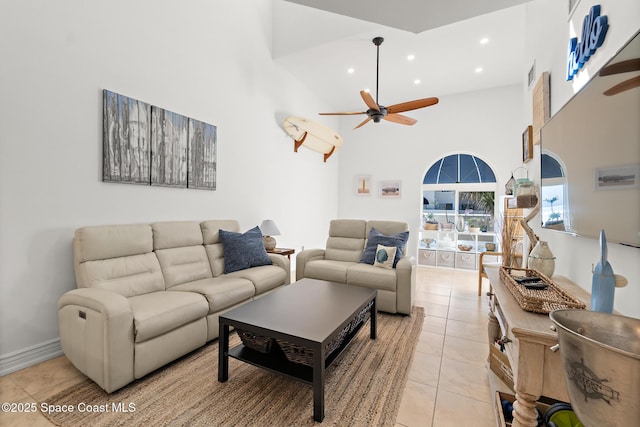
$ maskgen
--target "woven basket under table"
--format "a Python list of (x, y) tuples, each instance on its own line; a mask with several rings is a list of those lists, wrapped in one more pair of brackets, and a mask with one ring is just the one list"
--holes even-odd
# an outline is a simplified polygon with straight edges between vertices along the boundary
[(237, 333), (239, 336), (243, 344), (247, 347), (265, 354), (270, 352), (274, 343), (274, 339), (269, 337), (259, 335), (236, 328)]
[[(374, 301), (372, 301), (353, 317), (332, 341), (325, 346), (325, 355), (329, 355), (341, 346), (347, 336), (355, 330), (359, 325), (368, 320), (370, 316), (370, 311)], [(282, 350), (289, 361), (308, 366), (312, 366), (313, 362), (313, 350), (308, 348), (291, 343), (280, 339), (276, 339), (276, 343)]]

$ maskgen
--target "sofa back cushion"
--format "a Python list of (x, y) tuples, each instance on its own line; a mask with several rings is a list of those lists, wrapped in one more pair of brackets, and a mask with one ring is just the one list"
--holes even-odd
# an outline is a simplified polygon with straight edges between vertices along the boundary
[(73, 247), (75, 274), (78, 288), (91, 287), (106, 289), (127, 297), (135, 296), (165, 289), (165, 285), (159, 262), (153, 250), (152, 228), (147, 224), (131, 224), (127, 225), (114, 225), (92, 226), (77, 229), (74, 236)]
[(172, 221), (152, 223), (154, 249), (161, 267), (167, 289), (186, 282), (213, 277), (203, 242), (203, 238), (199, 222), (193, 221)]
[(344, 219), (339, 219), (330, 221), (329, 235), (326, 246), (325, 255), (325, 259), (339, 261), (358, 262), (361, 258), (364, 247), (366, 236), (366, 221), (362, 220)]
[(222, 244), (219, 233), (220, 229), (228, 231), (237, 232), (240, 230), (239, 223), (235, 220), (209, 220), (201, 223), (200, 226), (202, 231), (203, 239), (207, 255), (210, 263), (210, 267), (215, 278), (216, 277), (224, 273), (224, 253)]

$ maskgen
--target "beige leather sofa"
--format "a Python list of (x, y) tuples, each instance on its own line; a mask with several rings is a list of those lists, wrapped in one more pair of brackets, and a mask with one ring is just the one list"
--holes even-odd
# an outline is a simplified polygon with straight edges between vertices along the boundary
[(415, 290), (416, 263), (414, 258), (406, 256), (406, 244), (403, 250), (403, 254), (394, 269), (386, 269), (360, 262), (372, 226), (381, 233), (387, 235), (408, 231), (408, 225), (402, 222), (390, 221), (370, 221), (351, 219), (331, 220), (326, 249), (310, 249), (302, 251), (296, 258), (296, 280), (307, 277), (358, 286), (373, 288), (378, 290), (376, 304), (378, 310), (393, 313), (410, 314)]
[(280, 255), (268, 254), (273, 264), (257, 266), (224, 275), (224, 253), (219, 233), (219, 229), (238, 232), (240, 227), (235, 220), (213, 220), (203, 222), (187, 221), (146, 224), (93, 226), (76, 229), (73, 245), (77, 289), (65, 293), (59, 300), (59, 324), (62, 349), (72, 363), (107, 392), (112, 392), (218, 337), (218, 317), (222, 313), (261, 296), (291, 281), (289, 259)]

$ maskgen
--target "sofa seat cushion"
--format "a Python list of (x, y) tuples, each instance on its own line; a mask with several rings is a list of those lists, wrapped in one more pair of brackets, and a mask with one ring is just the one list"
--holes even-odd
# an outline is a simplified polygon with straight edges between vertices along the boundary
[(286, 283), (287, 279), (286, 271), (278, 266), (274, 265), (266, 265), (262, 266), (254, 267), (225, 275), (231, 278), (232, 277), (238, 277), (249, 280), (254, 284), (256, 294), (261, 294)]
[(193, 292), (204, 296), (208, 303), (208, 314), (215, 313), (244, 301), (250, 300), (255, 294), (255, 287), (251, 281), (240, 277), (233, 277), (229, 275), (224, 275), (214, 278), (208, 278), (186, 283), (172, 287), (171, 291)]
[(139, 343), (158, 336), (198, 319), (205, 317), (208, 311), (208, 305), (206, 300), (203, 296), (196, 293), (161, 291), (132, 297), (128, 299), (133, 313), (135, 332), (135, 342)]
[(362, 263), (358, 263), (348, 268), (347, 273), (346, 283), (350, 285), (356, 285), (381, 290), (396, 291), (397, 277), (395, 269), (384, 269), (371, 265)]
[(357, 265), (357, 262), (353, 262), (330, 260), (312, 260), (307, 263), (304, 270), (304, 277), (330, 281), (342, 283), (346, 283), (347, 277), (347, 270), (351, 267)]

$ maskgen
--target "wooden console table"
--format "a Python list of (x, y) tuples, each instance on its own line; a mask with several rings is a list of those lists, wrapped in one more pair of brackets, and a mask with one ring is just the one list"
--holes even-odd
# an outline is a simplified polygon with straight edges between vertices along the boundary
[[(496, 337), (502, 337), (506, 343), (505, 352), (512, 367), (516, 400), (514, 404), (513, 427), (536, 427), (537, 423), (536, 401), (543, 395), (561, 401), (569, 402), (560, 352), (551, 352), (550, 347), (558, 343), (556, 332), (549, 329), (553, 324), (548, 315), (529, 312), (522, 309), (501, 280), (498, 267), (484, 267), (493, 289), (489, 297), (490, 307), (488, 331), (490, 342)], [(554, 283), (584, 302), (589, 306), (590, 294), (569, 280), (561, 276), (553, 276)]]

